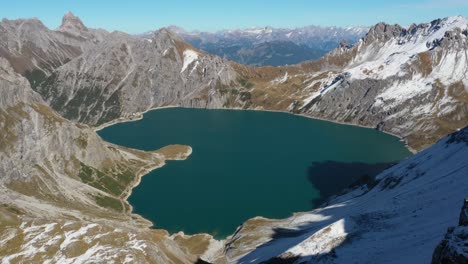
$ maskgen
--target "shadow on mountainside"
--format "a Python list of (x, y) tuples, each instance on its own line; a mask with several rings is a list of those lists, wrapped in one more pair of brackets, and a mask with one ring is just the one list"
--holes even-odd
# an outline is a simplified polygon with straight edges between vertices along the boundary
[(346, 189), (361, 186), (367, 184), (372, 185), (375, 176), (387, 168), (395, 164), (396, 163), (376, 163), (372, 164), (356, 162), (349, 163), (333, 161), (326, 161), (322, 162), (313, 162), (309, 167), (307, 173), (307, 177), (311, 184), (320, 191), (320, 198), (311, 201), (312, 208), (316, 208), (333, 196), (343, 193)]

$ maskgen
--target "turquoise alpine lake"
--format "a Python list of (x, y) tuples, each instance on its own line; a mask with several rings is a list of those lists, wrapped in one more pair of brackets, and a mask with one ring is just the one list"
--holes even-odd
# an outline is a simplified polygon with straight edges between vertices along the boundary
[(232, 234), (241, 223), (253, 217), (284, 218), (295, 212), (308, 211), (318, 206), (325, 198), (338, 193), (357, 181), (362, 182), (395, 162), (412, 155), (398, 138), (372, 129), (339, 124), (278, 112), (165, 108), (147, 112), (142, 120), (115, 124), (97, 132), (104, 140), (120, 145), (143, 150), (154, 150), (172, 144), (190, 145), (194, 151), (186, 161), (170, 161), (163, 167), (144, 176), (129, 198), (135, 212), (152, 221), (155, 227), (174, 232), (183, 231), (188, 234), (209, 233), (220, 239)]

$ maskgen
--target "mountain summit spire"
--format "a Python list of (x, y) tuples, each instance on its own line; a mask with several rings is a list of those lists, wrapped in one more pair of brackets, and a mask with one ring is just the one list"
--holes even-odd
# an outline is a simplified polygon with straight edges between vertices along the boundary
[(80, 19), (80, 18), (76, 16), (71, 12), (67, 12), (63, 17), (61, 26), (59, 28), (60, 31), (64, 31), (73, 33), (74, 32), (87, 31), (88, 29), (87, 28)]

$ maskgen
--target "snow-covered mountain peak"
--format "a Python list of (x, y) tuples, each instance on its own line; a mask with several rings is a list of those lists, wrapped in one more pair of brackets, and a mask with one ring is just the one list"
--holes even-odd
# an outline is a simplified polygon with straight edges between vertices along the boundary
[[(432, 75), (432, 80), (438, 79), (445, 83), (462, 78), (467, 69), (467, 58), (463, 51), (468, 45), (467, 37), (468, 19), (461, 16), (455, 16), (417, 25), (412, 25), (407, 28), (397, 25), (391, 25), (383, 23), (379, 23), (370, 29), (368, 34), (349, 52), (355, 54), (353, 59), (349, 62), (348, 70), (352, 77), (356, 79), (374, 78), (379, 79), (385, 79), (391, 76), (424, 75)], [(428, 56), (427, 52), (437, 52), (439, 46), (444, 46), (445, 52), (432, 56)], [(421, 73), (423, 67), (426, 67), (428, 73)], [(419, 65), (417, 70), (413, 67), (415, 63)], [(438, 71), (434, 71), (438, 66), (443, 67)]]
[(273, 31), (273, 29), (269, 27), (253, 27), (242, 31), (241, 29), (240, 32), (257, 35), (264, 34), (271, 34)]
[[(468, 19), (462, 16), (454, 16), (441, 19), (436, 19), (429, 23), (423, 23), (418, 25), (413, 24), (408, 27), (403, 27), (397, 24), (393, 25), (381, 22), (372, 27), (363, 39), (363, 43), (370, 45), (376, 42), (381, 42), (381, 43), (393, 40), (399, 42), (396, 44), (401, 45), (409, 43), (415, 45), (421, 45), (423, 46), (427, 43), (433, 42), (435, 40), (443, 38), (447, 31), (452, 31), (459, 27), (463, 31), (468, 28)], [(420, 47), (420, 52), (429, 47)], [(405, 45), (402, 49), (407, 48)]]

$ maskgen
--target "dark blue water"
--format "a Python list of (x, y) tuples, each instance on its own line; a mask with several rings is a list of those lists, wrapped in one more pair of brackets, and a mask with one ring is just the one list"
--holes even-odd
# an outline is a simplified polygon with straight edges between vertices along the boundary
[(251, 217), (258, 216), (273, 218), (284, 218), (294, 212), (311, 210), (326, 196), (333, 194), (348, 186), (362, 175), (383, 169), (386, 165), (378, 164), (401, 160), (411, 154), (399, 139), (372, 129), (343, 125), (281, 113), (253, 111), (215, 110), (170, 108), (146, 112), (143, 120), (113, 125), (99, 132), (105, 140), (120, 145), (145, 150), (153, 150), (172, 144), (190, 145), (194, 152), (186, 161), (171, 161), (165, 166), (143, 177), (141, 184), (134, 189), (129, 201), (134, 207), (135, 212), (153, 221), (155, 227), (166, 229), (172, 232), (183, 231), (190, 234), (204, 232), (223, 237), (234, 232), (237, 226)]

